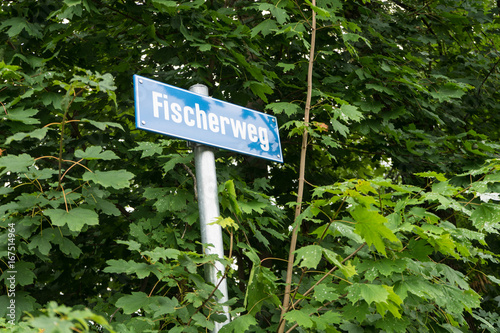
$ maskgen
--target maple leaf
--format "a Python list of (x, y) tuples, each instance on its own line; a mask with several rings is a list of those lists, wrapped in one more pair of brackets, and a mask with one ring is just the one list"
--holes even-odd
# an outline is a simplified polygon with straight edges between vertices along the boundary
[(351, 215), (356, 222), (355, 232), (363, 238), (369, 246), (374, 245), (378, 252), (386, 256), (386, 252), (384, 238), (392, 242), (400, 244), (400, 240), (396, 236), (385, 224), (388, 220), (386, 218), (375, 211), (369, 210), (365, 207), (359, 204), (354, 210), (350, 212)]

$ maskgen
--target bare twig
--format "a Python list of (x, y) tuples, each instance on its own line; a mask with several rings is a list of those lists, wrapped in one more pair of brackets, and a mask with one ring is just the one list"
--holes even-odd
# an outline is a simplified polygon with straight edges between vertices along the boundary
[(493, 66), (486, 76), (484, 78), (479, 87), (477, 91), (477, 95), (478, 97), (481, 93), (481, 91), (485, 83), (488, 79), (493, 73), (496, 69), (499, 63), (500, 63), (500, 58), (499, 60), (495, 62)]
[(118, 307), (110, 317), (109, 322), (110, 324), (115, 315), (121, 308), (120, 306), (119, 309)]
[(197, 185), (197, 180), (195, 175), (191, 169), (190, 167), (183, 163), (180, 164), (183, 166), (183, 167), (189, 174), (193, 179), (194, 195), (196, 201), (198, 200)]
[(191, 317), (186, 325), (187, 326), (189, 326), (192, 320), (194, 315), (200, 311), (211, 298), (212, 300), (212, 298), (217, 290), (219, 290), (219, 287), (223, 280), (226, 279), (228, 270), (226, 267), (224, 274), (220, 280), (219, 279), (218, 283), (209, 295), (204, 301), (195, 311)]
[(6, 108), (4, 104), (4, 102), (3, 104), (0, 100), (0, 103), (2, 106), (6, 115), (8, 115), (7, 109)]
[[(93, 172), (89, 168), (82, 164), (81, 163), (70, 160), (64, 160), (64, 159), (61, 161), (76, 164), (84, 168), (90, 172)], [(58, 157), (52, 156), (43, 156), (33, 159), (36, 161), (40, 159), (48, 158), (57, 159), (58, 159)]]
[[(302, 295), (303, 298), (298, 300), (289, 307), (291, 308), (296, 307), (301, 301), (305, 297), (313, 291), (315, 287), (319, 285), (322, 282), (331, 274), (336, 270), (338, 269), (338, 266), (335, 266), (329, 271), (319, 280), (312, 286), (303, 294)], [(347, 261), (349, 260), (357, 254), (366, 244), (366, 242), (362, 244), (356, 249), (356, 250), (344, 259), (341, 263), (343, 264)]]
[[(297, 199), (297, 203), (295, 211), (295, 225), (292, 234), (291, 242), (290, 246), (286, 279), (285, 292), (283, 300), (280, 322), (278, 328), (278, 333), (283, 333), (285, 328), (285, 321), (284, 316), (288, 310), (290, 301), (291, 287), (293, 272), (294, 254), (296, 247), (298, 231), (300, 228), (300, 224), (298, 221), (298, 217), (301, 212), (305, 180), (305, 171), (306, 157), (308, 142), (308, 132), (306, 129), (303, 134), (302, 140), (299, 175), (299, 181)], [(309, 125), (310, 111), (311, 106), (313, 69), (315, 49), (316, 29), (316, 14), (314, 10), (312, 11), (311, 32), (311, 37), (309, 61), (307, 81), (307, 95), (306, 100), (304, 121), (307, 127)], [(316, 0), (312, 0), (312, 6), (316, 6)]]

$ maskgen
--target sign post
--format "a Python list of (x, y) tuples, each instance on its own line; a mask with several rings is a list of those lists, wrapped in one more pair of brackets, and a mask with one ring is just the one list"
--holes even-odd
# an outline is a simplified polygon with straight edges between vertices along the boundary
[[(221, 226), (213, 223), (220, 214), (218, 196), (215, 160), (214, 152), (211, 147), (201, 144), (194, 144), (195, 163), (197, 183), (198, 201), (200, 220), (201, 238), (203, 244), (211, 244), (214, 246), (203, 249), (205, 254), (217, 254), (219, 258), (224, 258), (224, 252)], [(223, 303), (228, 301), (228, 294), (227, 283), (225, 275), (225, 268), (223, 264), (217, 261), (213, 266), (207, 266), (205, 272), (207, 280), (217, 286), (223, 295), (219, 302)], [(196, 93), (207, 96), (209, 87), (199, 84), (191, 86), (189, 90)], [(230, 321), (229, 307), (224, 306), (224, 311), (227, 321), (222, 323), (215, 322), (214, 332), (218, 332), (222, 326)]]
[[(220, 258), (224, 257), (223, 243), (221, 226), (213, 223), (220, 216), (214, 152), (212, 147), (227, 149), (241, 153), (282, 163), (283, 161), (277, 121), (274, 116), (208, 97), (208, 87), (198, 84), (191, 87), (189, 91), (143, 77), (134, 74), (134, 92), (136, 123), (137, 128), (194, 142), (194, 148), (201, 236), (202, 243), (213, 245), (204, 248), (204, 253), (215, 254)], [(205, 272), (206, 278), (218, 288), (222, 295), (218, 302), (223, 303), (229, 300), (224, 264), (216, 261), (213, 266), (208, 267)], [(215, 323), (214, 333), (230, 321), (229, 307), (224, 306), (224, 311), (227, 321), (223, 323)]]

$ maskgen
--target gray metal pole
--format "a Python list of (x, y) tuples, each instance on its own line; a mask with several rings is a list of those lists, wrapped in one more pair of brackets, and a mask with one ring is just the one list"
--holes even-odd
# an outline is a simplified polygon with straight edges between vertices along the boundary
[[(221, 226), (217, 224), (212, 224), (216, 218), (220, 216), (215, 161), (214, 152), (212, 148), (201, 144), (195, 144), (194, 148), (198, 198), (202, 244), (212, 244), (213, 247), (204, 248), (204, 253), (209, 254), (217, 254), (220, 258), (224, 258), (224, 252)], [(227, 282), (224, 276), (225, 268), (223, 264), (217, 261), (213, 266), (206, 266), (205, 275), (207, 280), (217, 286), (223, 297), (217, 300), (222, 303), (228, 301), (228, 295)], [(200, 95), (209, 96), (208, 87), (201, 84), (197, 84), (190, 87), (189, 90)], [(224, 306), (224, 315), (229, 319), (223, 323), (214, 322), (215, 326), (213, 332), (218, 332), (220, 328), (229, 322), (230, 316), (228, 307)]]

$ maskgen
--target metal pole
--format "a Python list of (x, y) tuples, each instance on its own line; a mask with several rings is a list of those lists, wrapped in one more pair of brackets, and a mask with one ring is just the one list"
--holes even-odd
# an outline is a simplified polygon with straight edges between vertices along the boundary
[[(194, 148), (198, 198), (201, 233), (201, 239), (203, 244), (211, 244), (214, 246), (205, 248), (203, 253), (210, 254), (217, 254), (220, 258), (224, 258), (224, 252), (221, 226), (217, 224), (212, 224), (216, 218), (220, 216), (215, 161), (214, 152), (212, 148), (201, 144), (195, 144)], [(216, 285), (223, 296), (218, 300), (219, 304), (228, 301), (228, 295), (227, 282), (224, 276), (225, 268), (223, 264), (217, 261), (211, 266), (206, 266), (205, 275), (208, 281)], [(201, 84), (197, 84), (190, 87), (189, 90), (200, 95), (209, 96), (208, 87)], [(222, 323), (214, 322), (215, 326), (213, 332), (218, 332), (222, 326), (228, 323), (230, 319), (229, 310), (228, 306), (223, 306), (224, 314), (228, 320)]]

